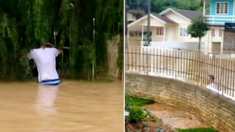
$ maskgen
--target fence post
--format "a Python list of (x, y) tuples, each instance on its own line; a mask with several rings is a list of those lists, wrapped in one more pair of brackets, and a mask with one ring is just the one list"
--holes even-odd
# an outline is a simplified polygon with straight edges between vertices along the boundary
[(174, 72), (175, 70), (175, 79), (177, 79), (177, 76), (178, 72), (177, 74), (178, 69), (177, 71), (178, 67), (178, 52), (176, 52), (176, 49), (174, 54), (176, 59), (175, 58), (175, 62), (176, 60), (175, 65), (176, 63), (175, 67)]
[[(219, 81), (218, 88), (218, 89), (222, 91), (222, 96), (223, 94), (223, 90), (221, 88), (221, 76), (219, 76), (218, 80), (219, 78), (218, 83)], [(222, 61), (220, 57), (219, 59), (220, 65), (219, 63), (220, 69), (220, 75), (223, 75), (222, 74)]]
[(203, 76), (202, 75), (202, 53), (200, 53), (200, 59), (199, 57), (200, 65), (200, 73), (199, 71), (200, 75), (200, 86), (202, 87)]
[[(232, 75), (233, 80), (234, 78), (234, 64), (233, 66), (234, 62), (233, 60), (231, 66), (232, 64), (232, 72), (233, 70)], [(232, 88), (233, 92), (232, 96), (234, 97), (234, 91), (235, 93), (234, 88), (234, 81), (232, 81), (232, 86), (233, 90)]]

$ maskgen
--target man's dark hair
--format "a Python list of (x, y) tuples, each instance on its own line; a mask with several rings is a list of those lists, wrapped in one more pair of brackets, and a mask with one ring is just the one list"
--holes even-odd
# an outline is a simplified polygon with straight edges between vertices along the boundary
[(39, 44), (38, 42), (36, 45), (36, 48), (40, 48), (41, 46), (40, 42)]
[(208, 77), (212, 79), (214, 82), (214, 75), (208, 75)]
[(36, 40), (34, 46), (32, 47), (36, 48), (40, 48), (41, 47), (41, 43), (40, 40)]
[(54, 47), (51, 43), (47, 42), (46, 44), (45, 42), (45, 47), (49, 47), (50, 48)]

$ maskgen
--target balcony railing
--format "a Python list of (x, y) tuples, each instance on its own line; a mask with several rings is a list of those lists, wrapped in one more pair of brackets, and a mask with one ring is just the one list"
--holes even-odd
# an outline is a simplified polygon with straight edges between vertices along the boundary
[(219, 25), (224, 26), (226, 22), (227, 23), (235, 23), (235, 15), (222, 15), (224, 16), (220, 15), (205, 15), (204, 17), (206, 18), (206, 22), (210, 25)]

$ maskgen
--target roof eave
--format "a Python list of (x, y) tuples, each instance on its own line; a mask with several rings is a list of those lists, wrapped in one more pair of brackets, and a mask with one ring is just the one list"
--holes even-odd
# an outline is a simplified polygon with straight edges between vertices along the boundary
[[(133, 22), (127, 25), (127, 27), (132, 27), (130, 26), (134, 25), (142, 20), (146, 19), (147, 15), (144, 16)], [(151, 18), (152, 16), (153, 18), (158, 20), (165, 24), (167, 24), (167, 23), (159, 18), (158, 18), (152, 14), (150, 14)]]
[(186, 19), (187, 21), (191, 22), (192, 20), (186, 17), (179, 13), (175, 11), (171, 8), (169, 8), (165, 10), (160, 13), (160, 15), (163, 15), (169, 12), (170, 11), (171, 11), (180, 16)]

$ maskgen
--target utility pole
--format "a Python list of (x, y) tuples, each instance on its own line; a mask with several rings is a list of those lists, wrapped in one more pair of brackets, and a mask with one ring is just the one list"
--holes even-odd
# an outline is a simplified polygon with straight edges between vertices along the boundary
[(124, 38), (125, 37), (124, 41), (125, 39), (125, 48), (129, 48), (126, 46), (128, 46), (127, 41), (128, 43), (127, 38), (127, 29), (128, 31), (127, 26), (127, 10), (128, 12), (127, 8), (127, 4), (126, 0), (124, 0), (124, 4), (125, 14), (124, 13), (125, 18), (124, 22), (125, 26), (124, 30), (125, 34)]
[(137, 7), (137, 16), (136, 14), (137, 18), (138, 20), (140, 16), (139, 5), (140, 4), (139, 0), (138, 0)]
[(148, 47), (150, 44), (150, 0), (148, 0), (148, 22), (147, 31), (147, 35)]
[[(95, 55), (93, 56), (94, 58), (91, 59), (93, 59), (92, 64), (92, 81), (94, 81), (95, 75), (95, 61), (96, 61), (95, 57), (96, 59), (95, 54), (94, 52), (93, 54)], [(93, 46), (95, 52), (95, 18), (93, 18)]]

